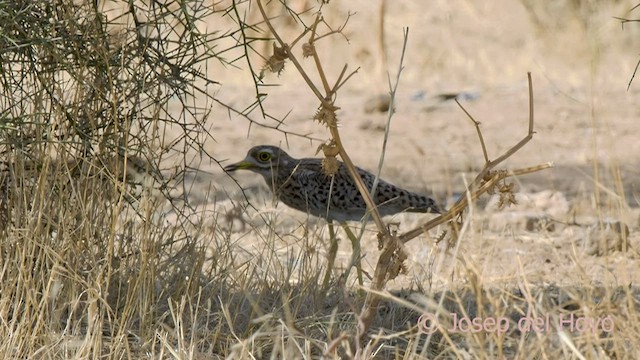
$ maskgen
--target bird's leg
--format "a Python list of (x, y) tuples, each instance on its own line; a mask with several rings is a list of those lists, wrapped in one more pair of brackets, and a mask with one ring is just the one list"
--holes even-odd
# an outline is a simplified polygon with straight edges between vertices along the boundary
[(328, 226), (330, 238), (330, 245), (328, 255), (328, 260), (326, 272), (323, 281), (322, 288), (325, 292), (328, 288), (336, 258), (338, 249), (338, 239), (336, 236), (335, 231), (332, 220), (328, 220)]
[(352, 243), (352, 255), (351, 260), (345, 272), (342, 276), (344, 281), (348, 278), (351, 268), (355, 266), (357, 271), (358, 282), (360, 286), (363, 286), (363, 272), (361, 264), (361, 250), (359, 238), (350, 230), (346, 223), (341, 223), (342, 226)]

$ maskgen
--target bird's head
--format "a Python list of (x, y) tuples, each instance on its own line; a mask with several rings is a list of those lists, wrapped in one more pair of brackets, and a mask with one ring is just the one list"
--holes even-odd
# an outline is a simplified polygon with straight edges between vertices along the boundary
[(281, 167), (285, 167), (291, 164), (295, 160), (279, 147), (267, 145), (254, 146), (249, 150), (246, 156), (242, 161), (228, 165), (224, 169), (225, 171), (230, 172), (242, 169), (249, 170), (260, 174), (268, 178)]

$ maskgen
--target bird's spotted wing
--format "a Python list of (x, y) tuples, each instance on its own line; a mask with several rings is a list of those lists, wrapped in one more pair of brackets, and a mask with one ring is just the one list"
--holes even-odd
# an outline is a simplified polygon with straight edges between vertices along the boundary
[[(281, 179), (289, 185), (283, 187), (286, 196), (280, 196), (281, 200), (287, 205), (310, 214), (340, 221), (349, 220), (358, 221), (367, 213), (366, 204), (344, 164), (339, 161), (339, 169), (335, 175), (329, 176), (324, 173), (320, 159), (302, 159), (289, 174), (289, 179)], [(373, 200), (382, 216), (394, 214), (405, 211), (416, 212), (436, 212), (435, 202), (429, 198), (397, 187), (380, 179)], [(356, 167), (368, 191), (372, 188), (375, 177), (372, 173)]]

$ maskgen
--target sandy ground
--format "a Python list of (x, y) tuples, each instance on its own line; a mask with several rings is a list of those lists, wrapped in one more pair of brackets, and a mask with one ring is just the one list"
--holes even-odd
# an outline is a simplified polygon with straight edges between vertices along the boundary
[[(456, 252), (446, 253), (425, 236), (409, 242), (409, 275), (398, 279), (393, 286), (401, 287), (413, 282), (435, 287), (466, 280), (470, 271), (481, 275), (485, 285), (516, 284), (526, 281), (541, 284), (596, 283), (606, 285), (622, 285), (640, 281), (638, 220), (640, 137), (640, 78), (627, 87), (639, 57), (640, 25), (627, 24), (623, 30), (614, 16), (635, 17), (625, 13), (635, 5), (634, 1), (606, 2), (549, 2), (544, 8), (532, 1), (507, 0), (484, 2), (456, 0), (444, 1), (388, 3), (384, 18), (384, 46), (388, 64), (383, 60), (380, 37), (380, 5), (369, 1), (333, 2), (325, 9), (325, 17), (335, 28), (344, 22), (348, 10), (352, 13), (344, 33), (350, 42), (339, 36), (326, 39), (319, 48), (329, 77), (334, 80), (344, 64), (360, 69), (338, 95), (340, 128), (347, 151), (358, 165), (371, 171), (378, 165), (387, 113), (365, 111), (368, 100), (388, 92), (387, 69), (395, 78), (402, 45), (402, 28), (409, 27), (409, 41), (382, 173), (384, 178), (398, 185), (435, 196), (439, 201), (450, 204), (484, 163), (476, 132), (462, 111), (452, 101), (438, 101), (438, 94), (462, 92), (468, 95), (463, 105), (481, 124), (490, 157), (494, 158), (526, 136), (528, 117), (527, 71), (532, 72), (535, 98), (535, 138), (503, 166), (516, 169), (553, 161), (555, 168), (516, 179), (520, 205), (499, 211), (493, 199), (483, 198), (473, 210), (471, 226)], [(239, 161), (251, 146), (261, 144), (282, 145), (294, 157), (311, 157), (329, 132), (311, 120), (318, 103), (290, 64), (279, 78), (271, 74), (266, 80), (282, 86), (262, 89), (270, 93), (264, 107), (273, 117), (286, 118), (281, 128), (290, 134), (259, 126), (215, 106), (209, 120), (216, 140), (206, 148), (218, 160)], [(223, 68), (210, 70), (223, 85), (217, 89), (217, 97), (242, 110), (254, 100), (255, 94), (245, 65), (243, 69)], [(246, 203), (237, 184), (214, 162), (200, 165), (212, 175), (199, 175), (195, 182), (204, 188), (213, 184), (219, 212), (230, 208), (229, 196), (238, 204)], [(273, 209), (260, 176), (250, 173), (239, 173), (233, 177), (248, 191), (252, 204), (263, 212)], [(279, 232), (301, 232), (299, 225), (307, 217), (279, 204)], [(368, 266), (374, 265), (378, 252), (372, 224), (363, 241)], [(400, 230), (409, 230), (422, 220), (419, 216), (401, 215), (389, 220), (400, 221)], [(248, 249), (255, 248), (248, 232), (235, 224), (233, 236)], [(309, 226), (326, 238), (325, 223), (311, 219)], [(350, 256), (349, 241), (341, 241), (341, 262)], [(301, 246), (293, 237), (282, 237), (283, 255), (287, 246)], [(262, 118), (257, 111), (252, 114), (255, 121), (275, 127), (276, 121)], [(628, 226), (629, 234), (616, 231), (616, 221)], [(259, 225), (261, 220), (252, 212), (243, 216)], [(286, 36), (294, 37), (294, 25), (288, 23)], [(308, 134), (314, 141), (294, 134)], [(312, 72), (312, 61), (304, 62)]]

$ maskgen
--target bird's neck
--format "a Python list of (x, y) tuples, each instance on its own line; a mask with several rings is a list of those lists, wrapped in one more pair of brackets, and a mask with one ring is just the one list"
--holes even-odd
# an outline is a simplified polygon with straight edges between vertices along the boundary
[(272, 168), (271, 171), (262, 173), (264, 179), (267, 185), (272, 191), (277, 192), (279, 188), (280, 188), (285, 184), (291, 179), (291, 171), (283, 171), (287, 168), (281, 167), (283, 168)]

